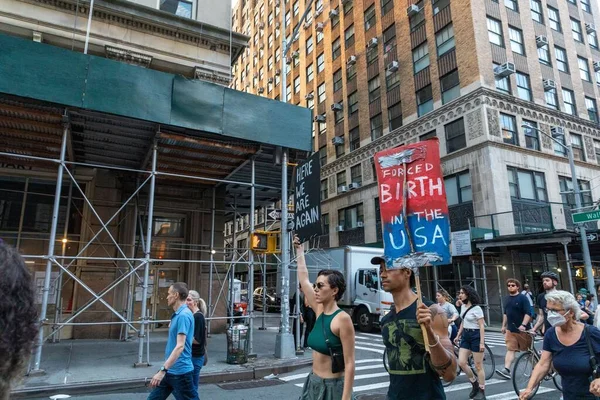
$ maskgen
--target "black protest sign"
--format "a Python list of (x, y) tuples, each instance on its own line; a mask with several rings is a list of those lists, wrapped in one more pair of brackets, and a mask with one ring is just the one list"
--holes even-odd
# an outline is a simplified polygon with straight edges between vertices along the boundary
[(320, 184), (320, 164), (319, 153), (315, 152), (312, 156), (297, 166), (295, 176), (295, 208), (294, 229), (301, 242), (306, 241), (311, 238), (321, 234)]

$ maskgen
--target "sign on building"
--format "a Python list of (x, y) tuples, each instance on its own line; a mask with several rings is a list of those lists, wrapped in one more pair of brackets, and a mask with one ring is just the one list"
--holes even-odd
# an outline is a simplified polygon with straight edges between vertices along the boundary
[(461, 231), (451, 232), (451, 252), (452, 256), (465, 256), (472, 255), (471, 236), (470, 230), (465, 230)]
[(409, 259), (419, 265), (431, 264), (440, 265), (451, 263), (450, 246), (450, 231), (447, 201), (440, 161), (438, 139), (434, 138), (422, 142), (385, 150), (375, 154), (375, 162), (377, 173), (380, 208), (383, 231), (384, 252), (387, 265), (391, 267), (396, 266)]
[(320, 184), (320, 161), (318, 151), (309, 158), (297, 166), (295, 176), (295, 190), (294, 229), (301, 242), (308, 241), (310, 238), (321, 235)]

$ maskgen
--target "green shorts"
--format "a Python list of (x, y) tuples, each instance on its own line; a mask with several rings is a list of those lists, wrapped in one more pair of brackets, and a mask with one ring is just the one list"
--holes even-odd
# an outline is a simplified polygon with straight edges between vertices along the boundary
[(323, 379), (310, 372), (305, 381), (302, 393), (299, 400), (338, 400), (342, 399), (344, 386), (344, 377)]

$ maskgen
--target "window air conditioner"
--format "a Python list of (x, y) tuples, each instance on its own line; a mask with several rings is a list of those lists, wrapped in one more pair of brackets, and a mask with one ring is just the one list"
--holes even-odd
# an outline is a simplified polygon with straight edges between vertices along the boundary
[(545, 91), (555, 89), (556, 87), (556, 83), (554, 80), (550, 79), (543, 79), (543, 86)]
[(316, 24), (316, 31), (319, 32), (323, 32), (324, 28), (324, 24), (320, 22)]
[(260, 87), (258, 90), (259, 95), (260, 94), (264, 93), (264, 88)]
[(332, 144), (335, 146), (339, 146), (344, 144), (344, 137), (342, 136), (336, 136), (332, 138)]
[(376, 37), (371, 39), (370, 39), (367, 45), (367, 48), (372, 48), (376, 47), (378, 43), (378, 39)]
[(333, 19), (334, 18), (338, 16), (339, 14), (339, 12), (338, 11), (334, 9), (329, 12), (329, 18)]
[(312, 93), (308, 93), (310, 94), (305, 95), (305, 99), (307, 100), (311, 100), (314, 99), (314, 94)]
[(337, 231), (340, 232), (344, 231), (345, 230), (343, 225), (338, 225), (337, 227)]
[(305, 21), (304, 28), (305, 29), (309, 29), (311, 27), (312, 23), (312, 22), (307, 21), (306, 23)]
[(339, 103), (333, 103), (331, 106), (331, 110), (335, 111), (339, 111), (343, 110), (343, 105)]
[(548, 41), (547, 37), (543, 35), (538, 35), (540, 36), (536, 36), (536, 44), (537, 48), (540, 48), (545, 46), (548, 45)]
[(351, 55), (348, 59), (347, 61), (347, 65), (354, 65), (356, 62), (356, 57), (355, 55)]
[(360, 221), (358, 221), (356, 225), (359, 229), (360, 228), (364, 227), (364, 222)]
[(494, 74), (499, 77), (506, 77), (516, 72), (515, 66), (514, 63), (512, 63), (508, 62), (494, 68)]
[(594, 61), (593, 64), (594, 71), (598, 72), (599, 70), (600, 72), (600, 61)]
[(414, 5), (410, 5), (407, 9), (407, 15), (409, 18), (413, 17), (419, 13), (421, 11), (417, 5), (413, 4)]
[(338, 190), (337, 188), (338, 193), (344, 193), (348, 191), (348, 187), (346, 185), (345, 185), (338, 186)]
[(319, 114), (315, 116), (314, 121), (319, 123), (323, 123), (326, 122), (326, 116), (323, 114)]
[(393, 61), (387, 65), (386, 69), (390, 72), (394, 72), (398, 71), (399, 67), (399, 65), (398, 61)]
[(352, 182), (351, 184), (350, 182), (349, 189), (352, 190), (357, 189), (361, 187), (360, 183), (356, 182)]
[(596, 32), (596, 28), (594, 24), (592, 23), (585, 23), (585, 27), (586, 31), (588, 34), (591, 33)]
[(273, 83), (274, 81), (274, 79), (272, 78), (268, 78), (268, 83)]
[(565, 131), (563, 127), (557, 126), (553, 126), (555, 127), (551, 127), (550, 131), (552, 136), (563, 136), (565, 135)]

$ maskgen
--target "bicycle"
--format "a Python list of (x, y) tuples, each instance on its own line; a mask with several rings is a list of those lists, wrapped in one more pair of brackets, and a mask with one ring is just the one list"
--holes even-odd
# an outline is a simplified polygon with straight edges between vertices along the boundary
[[(493, 354), (490, 348), (487, 344), (483, 344), (485, 345), (483, 364), (486, 375), (485, 376), (486, 380), (490, 379), (494, 375), (495, 367), (495, 362)], [(389, 362), (387, 356), (387, 349), (385, 349), (383, 355), (383, 361), (384, 367), (389, 374)], [(476, 372), (472, 355), (468, 358), (468, 364), (475, 375)], [(458, 352), (459, 346), (453, 343), (454, 353), (458, 361)], [(446, 382), (441, 378), (443, 387), (447, 387), (453, 383), (453, 381)], [(457, 373), (456, 377), (458, 377), (462, 371), (458, 364), (457, 360)]]
[[(520, 395), (520, 390), (525, 389), (532, 375), (532, 372), (540, 358), (540, 354), (535, 347), (535, 342), (541, 340), (537, 337), (537, 333), (528, 332), (532, 337), (531, 343), (527, 351), (520, 355), (515, 362), (512, 373), (512, 380), (514, 389), (517, 395)], [(561, 376), (551, 367), (550, 371), (544, 376), (543, 381), (548, 381), (552, 380), (557, 389), (562, 392)], [(529, 399), (533, 398), (537, 392), (541, 383), (541, 380), (531, 393)]]

